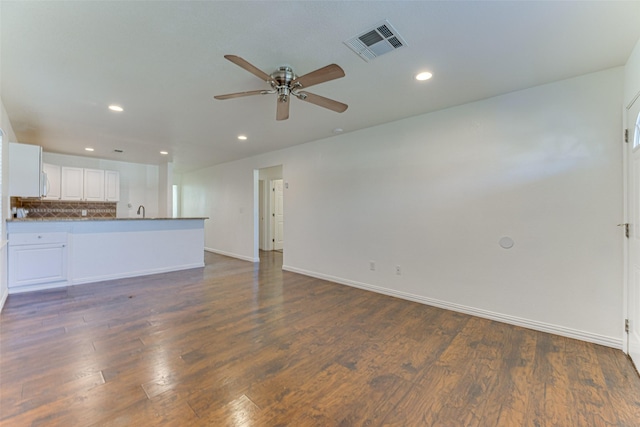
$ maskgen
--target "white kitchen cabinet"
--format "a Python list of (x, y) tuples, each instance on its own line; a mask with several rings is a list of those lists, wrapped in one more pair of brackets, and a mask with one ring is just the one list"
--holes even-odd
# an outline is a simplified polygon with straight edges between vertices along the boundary
[(9, 250), (8, 259), (9, 263), (8, 280), (8, 287), (11, 289), (47, 283), (63, 282), (67, 280), (67, 233), (59, 232), (49, 232), (45, 233), (27, 233), (9, 234)]
[(84, 195), (83, 200), (88, 201), (105, 201), (105, 170), (89, 169), (84, 169)]
[(119, 201), (120, 190), (119, 177), (119, 172), (115, 171), (105, 171), (105, 201)]
[(9, 195), (20, 197), (41, 197), (43, 190), (42, 155), (42, 147), (28, 144), (14, 143), (9, 143)]
[(63, 166), (61, 169), (61, 200), (76, 201), (119, 201), (119, 172), (96, 169), (91, 169)]
[(75, 167), (61, 167), (61, 200), (70, 200), (81, 201), (84, 197), (84, 169)]
[(45, 176), (45, 183), (43, 197), (44, 200), (60, 200), (61, 196), (61, 167), (58, 165), (43, 163), (43, 169)]

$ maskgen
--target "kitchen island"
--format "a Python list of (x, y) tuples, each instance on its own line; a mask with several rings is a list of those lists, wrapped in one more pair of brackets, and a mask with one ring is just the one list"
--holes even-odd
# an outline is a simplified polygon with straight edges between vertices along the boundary
[(7, 219), (8, 246), (9, 250), (8, 258), (9, 294), (68, 286), (101, 281), (195, 268), (204, 267), (204, 221), (208, 218), (45, 218)]

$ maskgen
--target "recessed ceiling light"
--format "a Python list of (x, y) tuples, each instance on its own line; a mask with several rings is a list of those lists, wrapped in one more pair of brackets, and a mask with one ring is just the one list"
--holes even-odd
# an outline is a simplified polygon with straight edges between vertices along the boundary
[(163, 155), (168, 155), (168, 152), (166, 151), (160, 151), (160, 154)]
[(421, 72), (415, 76), (415, 79), (419, 81), (424, 81), (429, 79), (433, 77), (432, 73), (428, 72)]
[(239, 135), (237, 138), (237, 139), (242, 140), (247, 140), (247, 136), (243, 135)]
[(91, 152), (95, 151), (94, 150), (94, 148), (88, 147), (86, 147), (85, 150)]
[(109, 110), (117, 112), (122, 112), (123, 110), (123, 108), (121, 106), (117, 105), (109, 105)]

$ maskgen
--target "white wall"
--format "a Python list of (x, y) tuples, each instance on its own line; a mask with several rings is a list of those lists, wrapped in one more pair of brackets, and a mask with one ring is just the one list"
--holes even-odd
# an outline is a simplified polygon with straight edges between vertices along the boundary
[[(193, 172), (182, 176), (184, 216), (207, 216), (205, 247), (244, 259), (253, 259), (253, 170), (277, 164), (284, 166), (286, 233), (283, 268), (385, 293), (622, 348), (622, 250), (620, 230), (616, 226), (622, 219), (622, 173), (621, 112), (624, 69), (616, 68), (481, 101)], [(513, 238), (516, 246), (506, 251), (497, 244), (503, 235)], [(369, 271), (370, 260), (377, 262), (376, 271)], [(401, 265), (402, 275), (395, 275), (395, 265)]]
[[(186, 217), (210, 217), (205, 223), (205, 248), (250, 261), (254, 261), (254, 219), (253, 214), (254, 192), (254, 170), (253, 163), (248, 159), (239, 163), (229, 163), (188, 174), (182, 174), (182, 215)], [(218, 222), (213, 227), (207, 227), (207, 223)], [(238, 166), (242, 170), (235, 170)]]
[(0, 128), (3, 132), (1, 152), (1, 162), (2, 166), (1, 171), (1, 185), (0, 196), (3, 199), (1, 216), (0, 237), (0, 312), (2, 309), (5, 301), (8, 295), (7, 276), (6, 225), (5, 219), (9, 217), (9, 195), (8, 178), (9, 174), (8, 149), (8, 143), (11, 141), (16, 142), (16, 137), (3, 103), (0, 97)]
[(64, 166), (100, 169), (118, 171), (120, 175), (120, 200), (117, 205), (117, 217), (139, 217), (136, 213), (139, 205), (145, 205), (146, 217), (168, 216), (160, 215), (159, 196), (160, 192), (159, 173), (159, 166), (126, 162), (114, 161), (88, 157), (76, 156), (44, 152), (43, 157), (44, 162)]

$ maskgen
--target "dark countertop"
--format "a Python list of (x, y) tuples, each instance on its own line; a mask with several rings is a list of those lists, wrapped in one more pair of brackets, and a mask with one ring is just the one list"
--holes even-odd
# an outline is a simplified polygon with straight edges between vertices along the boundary
[(203, 220), (210, 219), (207, 217), (181, 217), (177, 218), (165, 217), (136, 218), (91, 218), (87, 217), (75, 218), (28, 218), (8, 218), (6, 222), (53, 222), (94, 221), (133, 221), (156, 220)]

